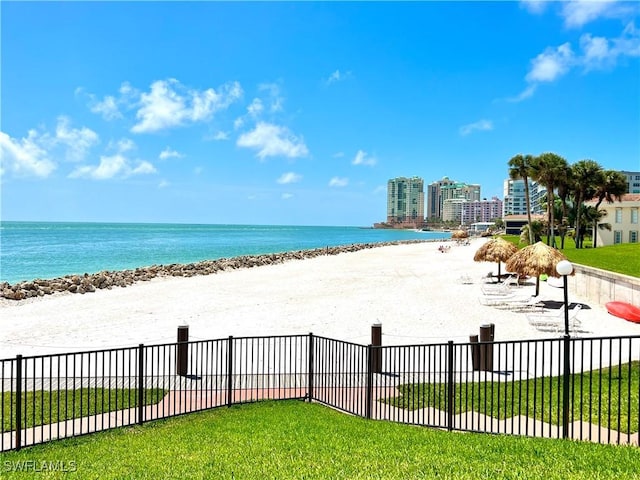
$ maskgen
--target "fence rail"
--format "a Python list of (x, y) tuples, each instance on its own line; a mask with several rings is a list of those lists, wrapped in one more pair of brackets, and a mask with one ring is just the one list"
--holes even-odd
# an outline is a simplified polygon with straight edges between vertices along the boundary
[(458, 431), (497, 433), (638, 445), (640, 426), (640, 336), (595, 338), (564, 338), (518, 341), (390, 346), (368, 346), (309, 334), (265, 337), (237, 337), (60, 354), (0, 359), (0, 451), (12, 450), (49, 441), (219, 407), (262, 400), (307, 399), (359, 416)]

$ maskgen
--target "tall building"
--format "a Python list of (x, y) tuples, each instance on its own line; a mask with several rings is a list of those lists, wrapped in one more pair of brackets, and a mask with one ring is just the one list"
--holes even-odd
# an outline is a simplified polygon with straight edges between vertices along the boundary
[(474, 184), (469, 185), (464, 183), (455, 183), (441, 187), (442, 209), (442, 221), (453, 221), (463, 225), (462, 211), (465, 205), (472, 202), (480, 201), (480, 185)]
[[(520, 179), (516, 180), (508, 179), (504, 181), (504, 199), (502, 216), (513, 215), (526, 215), (526, 202), (525, 195), (524, 180)], [(547, 191), (545, 187), (529, 179), (530, 206), (532, 214), (543, 214), (544, 210), (541, 204), (541, 200)]]
[(469, 202), (480, 201), (480, 185), (462, 183), (450, 180), (447, 176), (442, 179), (432, 183), (428, 186), (427, 205), (427, 217), (430, 219), (438, 219), (448, 221), (459, 221), (461, 216), (462, 203)]
[(387, 223), (394, 224), (422, 224), (424, 221), (424, 182), (422, 178), (418, 177), (399, 177), (388, 181), (387, 198)]
[(432, 183), (428, 185), (427, 196), (427, 202), (426, 213), (427, 219), (442, 219), (443, 202), (441, 190), (442, 188), (458, 183), (451, 180), (447, 177), (443, 177), (443, 179)]
[(628, 185), (627, 193), (634, 194), (640, 193), (640, 172), (622, 171), (620, 172), (627, 177)]
[(462, 205), (461, 218), (461, 224), (466, 225), (481, 222), (491, 222), (498, 218), (502, 218), (503, 202), (495, 196), (490, 200), (484, 199), (479, 201), (467, 202)]

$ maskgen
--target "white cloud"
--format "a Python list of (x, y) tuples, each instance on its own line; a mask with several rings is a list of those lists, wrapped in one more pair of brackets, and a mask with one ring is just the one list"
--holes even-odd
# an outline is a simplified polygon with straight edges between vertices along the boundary
[(56, 167), (55, 163), (49, 159), (46, 151), (38, 145), (39, 136), (35, 130), (30, 130), (27, 138), (23, 138), (19, 141), (13, 139), (4, 132), (0, 132), (0, 162), (3, 175), (10, 171), (18, 176), (34, 176), (44, 178), (48, 177)]
[(519, 102), (523, 100), (532, 97), (535, 92), (537, 88), (537, 84), (534, 84), (527, 86), (521, 93), (514, 97), (508, 98), (507, 101), (512, 102)]
[(619, 37), (611, 39), (600, 37), (594, 37), (590, 34), (583, 34), (580, 39), (580, 44), (583, 55), (580, 58), (580, 64), (584, 67), (586, 71), (613, 67), (620, 57), (636, 57), (640, 56), (640, 31), (636, 29), (634, 24), (630, 22)]
[(84, 127), (80, 129), (69, 128), (70, 121), (67, 117), (59, 116), (56, 130), (55, 143), (59, 143), (64, 144), (67, 148), (67, 159), (73, 161), (82, 161), (85, 157), (87, 152), (91, 147), (99, 142), (99, 137), (95, 132), (88, 128)]
[(107, 180), (116, 177), (125, 178), (134, 175), (156, 173), (156, 169), (152, 164), (146, 161), (138, 161), (136, 166), (132, 168), (130, 160), (120, 153), (119, 153), (111, 156), (100, 156), (100, 163), (96, 166), (82, 166), (77, 168), (69, 174), (69, 178), (87, 178), (97, 180)]
[(201, 91), (186, 88), (176, 79), (154, 81), (151, 85), (150, 92), (140, 94), (140, 108), (135, 115), (139, 122), (132, 127), (131, 131), (137, 133), (149, 133), (180, 126), (190, 122), (208, 121), (215, 112), (226, 109), (234, 102), (241, 98), (243, 93), (239, 82), (232, 82), (219, 87), (218, 92), (211, 88)]
[(548, 0), (520, 0), (520, 6), (529, 12), (533, 14), (540, 14), (544, 12), (548, 4)]
[(291, 158), (302, 157), (308, 155), (308, 150), (302, 138), (298, 138), (285, 127), (260, 121), (256, 126), (254, 130), (243, 134), (237, 139), (237, 145), (241, 147), (252, 148), (258, 150), (257, 156), (262, 160), (271, 156), (283, 156)]
[(165, 160), (169, 158), (182, 158), (184, 155), (174, 150), (169, 147), (166, 147), (159, 155), (160, 160)]
[(459, 132), (461, 135), (465, 136), (476, 131), (488, 131), (493, 130), (493, 125), (492, 121), (484, 119), (479, 120), (479, 121), (469, 124), (460, 127)]
[(209, 139), (212, 139), (216, 141), (220, 141), (227, 140), (229, 139), (229, 135), (227, 132), (223, 131), (218, 131)]
[(617, 16), (618, 9), (616, 4), (616, 0), (572, 0), (574, 1), (563, 2), (563, 6), (560, 15), (564, 18), (565, 26), (569, 28), (579, 28), (601, 17)]
[(134, 141), (130, 139), (126, 138), (122, 138), (114, 144), (111, 144), (111, 147), (115, 149), (117, 152), (122, 153), (129, 151), (130, 151), (136, 148), (136, 145)]
[(248, 114), (254, 118), (257, 118), (263, 112), (264, 108), (263, 104), (261, 99), (257, 98), (254, 98), (252, 102), (247, 108)]
[(165, 188), (169, 186), (170, 186), (170, 182), (169, 182), (166, 180), (161, 180), (159, 184), (158, 183), (158, 188)]
[(340, 177), (334, 177), (330, 179), (329, 183), (329, 187), (343, 187), (347, 186), (349, 182), (348, 178)]
[(287, 184), (299, 182), (302, 178), (302, 176), (293, 172), (288, 172), (283, 174), (277, 179), (277, 183), (282, 184)]
[(325, 82), (328, 85), (330, 85), (337, 82), (346, 80), (346, 79), (351, 77), (351, 73), (350, 71), (344, 72), (339, 71), (338, 69), (333, 72), (330, 75)]
[(287, 200), (293, 198), (294, 195), (290, 193), (283, 193), (281, 196), (281, 197), (283, 200)]
[(331, 156), (334, 158), (340, 158), (344, 157), (344, 152), (337, 152)]
[(569, 43), (565, 43), (554, 49), (549, 47), (542, 53), (538, 55), (531, 62), (531, 68), (526, 77), (527, 82), (550, 82), (567, 73), (575, 61), (573, 52)]
[(119, 109), (116, 98), (113, 96), (106, 96), (102, 101), (98, 101), (90, 105), (90, 111), (94, 113), (100, 114), (106, 120), (112, 120), (122, 118), (123, 116)]
[(385, 185), (379, 185), (374, 189), (373, 194), (377, 195), (380, 194), (386, 194), (387, 192), (387, 186)]
[(282, 111), (283, 109), (284, 98), (281, 96), (280, 89), (279, 85), (275, 83), (263, 83), (258, 86), (259, 91), (267, 91), (269, 98), (269, 109), (271, 113)]
[(353, 165), (362, 165), (373, 166), (377, 163), (377, 159), (368, 155), (367, 153), (359, 149), (355, 157), (352, 162)]

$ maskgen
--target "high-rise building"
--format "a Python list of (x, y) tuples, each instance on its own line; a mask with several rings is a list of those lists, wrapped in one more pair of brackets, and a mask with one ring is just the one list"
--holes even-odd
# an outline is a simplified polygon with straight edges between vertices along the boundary
[(502, 218), (503, 202), (495, 196), (490, 200), (484, 199), (479, 201), (467, 202), (462, 205), (461, 218), (461, 224), (466, 225), (481, 222), (491, 222), (498, 218)]
[(394, 224), (422, 224), (424, 221), (424, 182), (422, 178), (418, 177), (399, 177), (388, 181), (387, 198), (387, 223)]
[(441, 187), (442, 209), (442, 221), (452, 221), (461, 224), (463, 223), (462, 212), (465, 205), (471, 202), (480, 201), (480, 185), (474, 184), (469, 185), (464, 183), (455, 183)]
[(438, 219), (448, 221), (460, 221), (462, 205), (466, 202), (480, 201), (480, 185), (462, 183), (450, 180), (447, 176), (442, 179), (432, 183), (428, 186), (427, 205), (427, 217), (430, 219)]
[(458, 183), (451, 180), (447, 177), (443, 177), (443, 179), (432, 183), (428, 185), (427, 196), (427, 202), (426, 213), (427, 219), (442, 219), (443, 203), (441, 188)]
[[(525, 190), (524, 180), (520, 179), (516, 180), (508, 179), (504, 181), (504, 188), (503, 217), (509, 215), (527, 215), (526, 207)], [(541, 201), (546, 193), (546, 188), (528, 178), (529, 188), (531, 214), (543, 214), (544, 212)]]
[(635, 194), (640, 192), (640, 172), (622, 171), (620, 172), (627, 177), (628, 185), (627, 193)]

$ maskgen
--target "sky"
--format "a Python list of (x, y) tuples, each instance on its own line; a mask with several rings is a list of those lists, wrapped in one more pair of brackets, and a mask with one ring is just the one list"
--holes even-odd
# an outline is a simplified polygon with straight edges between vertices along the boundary
[(369, 226), (386, 218), (386, 184), (390, 178), (420, 176), (428, 184), (444, 177), (466, 183), (480, 184), (482, 198), (503, 197), (503, 183), (508, 174), (508, 160), (515, 155), (555, 152), (571, 163), (590, 158), (608, 169), (640, 171), (640, 3), (615, 1), (527, 2), (232, 2), (4, 2), (0, 3), (1, 38), (0, 79), (0, 179), (2, 220), (290, 225)]

